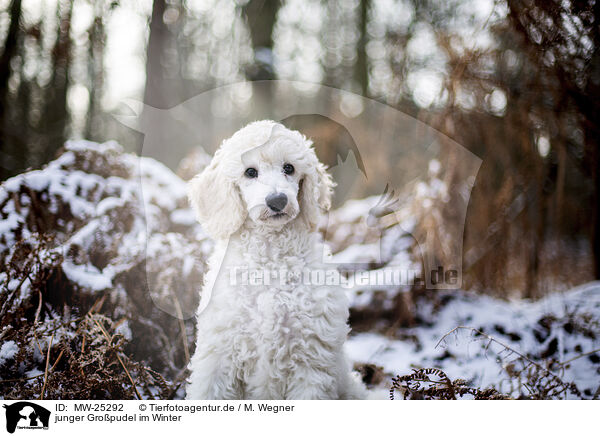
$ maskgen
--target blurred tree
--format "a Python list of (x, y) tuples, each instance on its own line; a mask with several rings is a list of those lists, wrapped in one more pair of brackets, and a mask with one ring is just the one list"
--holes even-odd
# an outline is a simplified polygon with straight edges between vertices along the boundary
[(246, 73), (249, 80), (268, 80), (274, 78), (273, 63), (273, 29), (276, 19), (277, 13), (282, 3), (278, 0), (249, 0), (242, 8), (243, 13), (247, 23), (254, 51), (254, 62), (251, 64)]
[(368, 92), (369, 77), (368, 60), (367, 48), (368, 38), (368, 32), (367, 28), (368, 24), (368, 16), (370, 8), (370, 0), (360, 0), (359, 9), (359, 26), (355, 74), (355, 78), (360, 87), (361, 92), (363, 96), (367, 96)]
[(144, 102), (152, 107), (167, 108), (180, 102), (182, 97), (179, 51), (177, 45), (177, 24), (181, 19), (182, 6), (180, 1), (153, 0), (149, 37), (147, 45), (146, 78), (146, 83), (144, 95)]
[(105, 2), (96, 2), (94, 5), (95, 8), (93, 22), (88, 32), (89, 43), (87, 56), (88, 72), (89, 107), (84, 132), (84, 137), (93, 140), (100, 141), (104, 139), (103, 132), (103, 113), (101, 105), (102, 93), (105, 87), (104, 74), (104, 48), (106, 44), (106, 39), (104, 19), (108, 15), (110, 8), (117, 6), (112, 3), (107, 7)]
[(56, 39), (50, 56), (51, 74), (50, 82), (45, 90), (42, 122), (40, 126), (40, 144), (34, 156), (39, 160), (32, 165), (39, 166), (51, 159), (67, 138), (67, 128), (70, 116), (67, 105), (67, 94), (71, 78), (72, 49), (71, 28), (71, 22), (73, 11), (73, 1), (63, 1), (59, 3), (56, 11), (57, 17)]
[(8, 137), (6, 117), (7, 111), (9, 92), (9, 81), (11, 74), (11, 62), (17, 56), (18, 38), (20, 29), (21, 15), (21, 0), (12, 0), (9, 7), (9, 18), (10, 22), (6, 38), (4, 44), (4, 49), (0, 58), (0, 142), (1, 146), (0, 151), (0, 156), (2, 159), (0, 163), (0, 179), (4, 179), (10, 174), (15, 161), (8, 144)]

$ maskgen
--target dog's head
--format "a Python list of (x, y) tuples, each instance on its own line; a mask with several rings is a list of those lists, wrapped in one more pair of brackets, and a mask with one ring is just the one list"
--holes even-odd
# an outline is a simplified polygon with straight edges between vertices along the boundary
[(334, 183), (317, 157), (310, 141), (297, 131), (293, 131), (274, 121), (259, 121), (250, 124), (238, 131), (230, 138), (224, 141), (215, 154), (211, 163), (203, 172), (190, 181), (189, 198), (204, 229), (215, 239), (225, 239), (238, 230), (247, 219), (266, 229), (279, 229), (294, 220), (301, 220), (309, 229), (314, 230), (322, 212), (329, 209)]

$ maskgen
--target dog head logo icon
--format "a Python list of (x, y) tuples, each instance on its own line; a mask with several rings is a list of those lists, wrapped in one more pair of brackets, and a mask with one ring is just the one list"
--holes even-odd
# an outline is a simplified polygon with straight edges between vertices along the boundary
[(51, 412), (43, 407), (34, 403), (25, 401), (21, 401), (8, 405), (4, 405), (6, 417), (6, 428), (9, 433), (14, 433), (17, 427), (22, 428), (35, 429), (33, 428), (47, 429), (49, 424), (49, 420)]

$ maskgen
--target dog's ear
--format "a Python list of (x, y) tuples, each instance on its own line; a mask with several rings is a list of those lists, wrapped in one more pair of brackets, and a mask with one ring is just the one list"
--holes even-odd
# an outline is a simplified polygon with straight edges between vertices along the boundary
[(307, 140), (309, 151), (312, 155), (310, 160), (313, 162), (309, 171), (307, 171), (301, 181), (300, 196), (300, 214), (311, 230), (315, 230), (318, 224), (320, 216), (331, 208), (331, 200), (335, 183), (330, 175), (327, 173), (326, 168), (318, 159), (312, 146), (312, 142)]
[(224, 157), (222, 151), (218, 149), (209, 166), (205, 168), (203, 172), (193, 178), (188, 185), (188, 197), (199, 221), (205, 231), (215, 240), (226, 239), (240, 228), (247, 216), (241, 197), (232, 177), (227, 175), (224, 170)]

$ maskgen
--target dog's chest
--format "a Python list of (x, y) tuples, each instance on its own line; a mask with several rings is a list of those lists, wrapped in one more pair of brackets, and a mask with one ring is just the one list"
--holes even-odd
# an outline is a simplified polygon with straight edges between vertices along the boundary
[(242, 285), (238, 289), (238, 309), (240, 313), (240, 319), (247, 320), (240, 328), (255, 337), (262, 338), (271, 337), (275, 339), (279, 337), (285, 340), (302, 333), (302, 329), (310, 325), (311, 320), (323, 313), (325, 301), (325, 289), (315, 289), (303, 283), (302, 272), (292, 271), (283, 268), (273, 273), (266, 283), (262, 282), (258, 285), (256, 278), (254, 283)]
[(233, 359), (237, 361), (235, 365), (251, 374), (260, 366), (274, 365), (280, 369), (294, 367), (296, 356), (305, 354), (308, 339), (321, 341), (319, 332), (330, 331), (332, 327), (325, 313), (335, 313), (331, 306), (335, 304), (330, 288), (315, 285), (310, 282), (310, 273), (315, 267), (319, 258), (315, 244), (305, 242), (278, 240), (276, 244), (267, 245), (261, 240), (246, 240), (234, 248), (239, 253), (244, 253), (237, 261), (236, 266), (241, 266), (236, 277), (236, 285), (231, 289), (226, 302), (230, 312)]
[(251, 371), (259, 359), (275, 364), (279, 361), (283, 365), (287, 366), (293, 363), (292, 355), (305, 347), (306, 338), (314, 335), (315, 327), (325, 322), (323, 316), (328, 306), (327, 289), (311, 287), (303, 282), (302, 274), (295, 269), (284, 268), (280, 263), (280, 268), (268, 283), (245, 284), (236, 288), (235, 309), (237, 313), (234, 317), (236, 324), (233, 328), (236, 330), (234, 351), (240, 365)]

